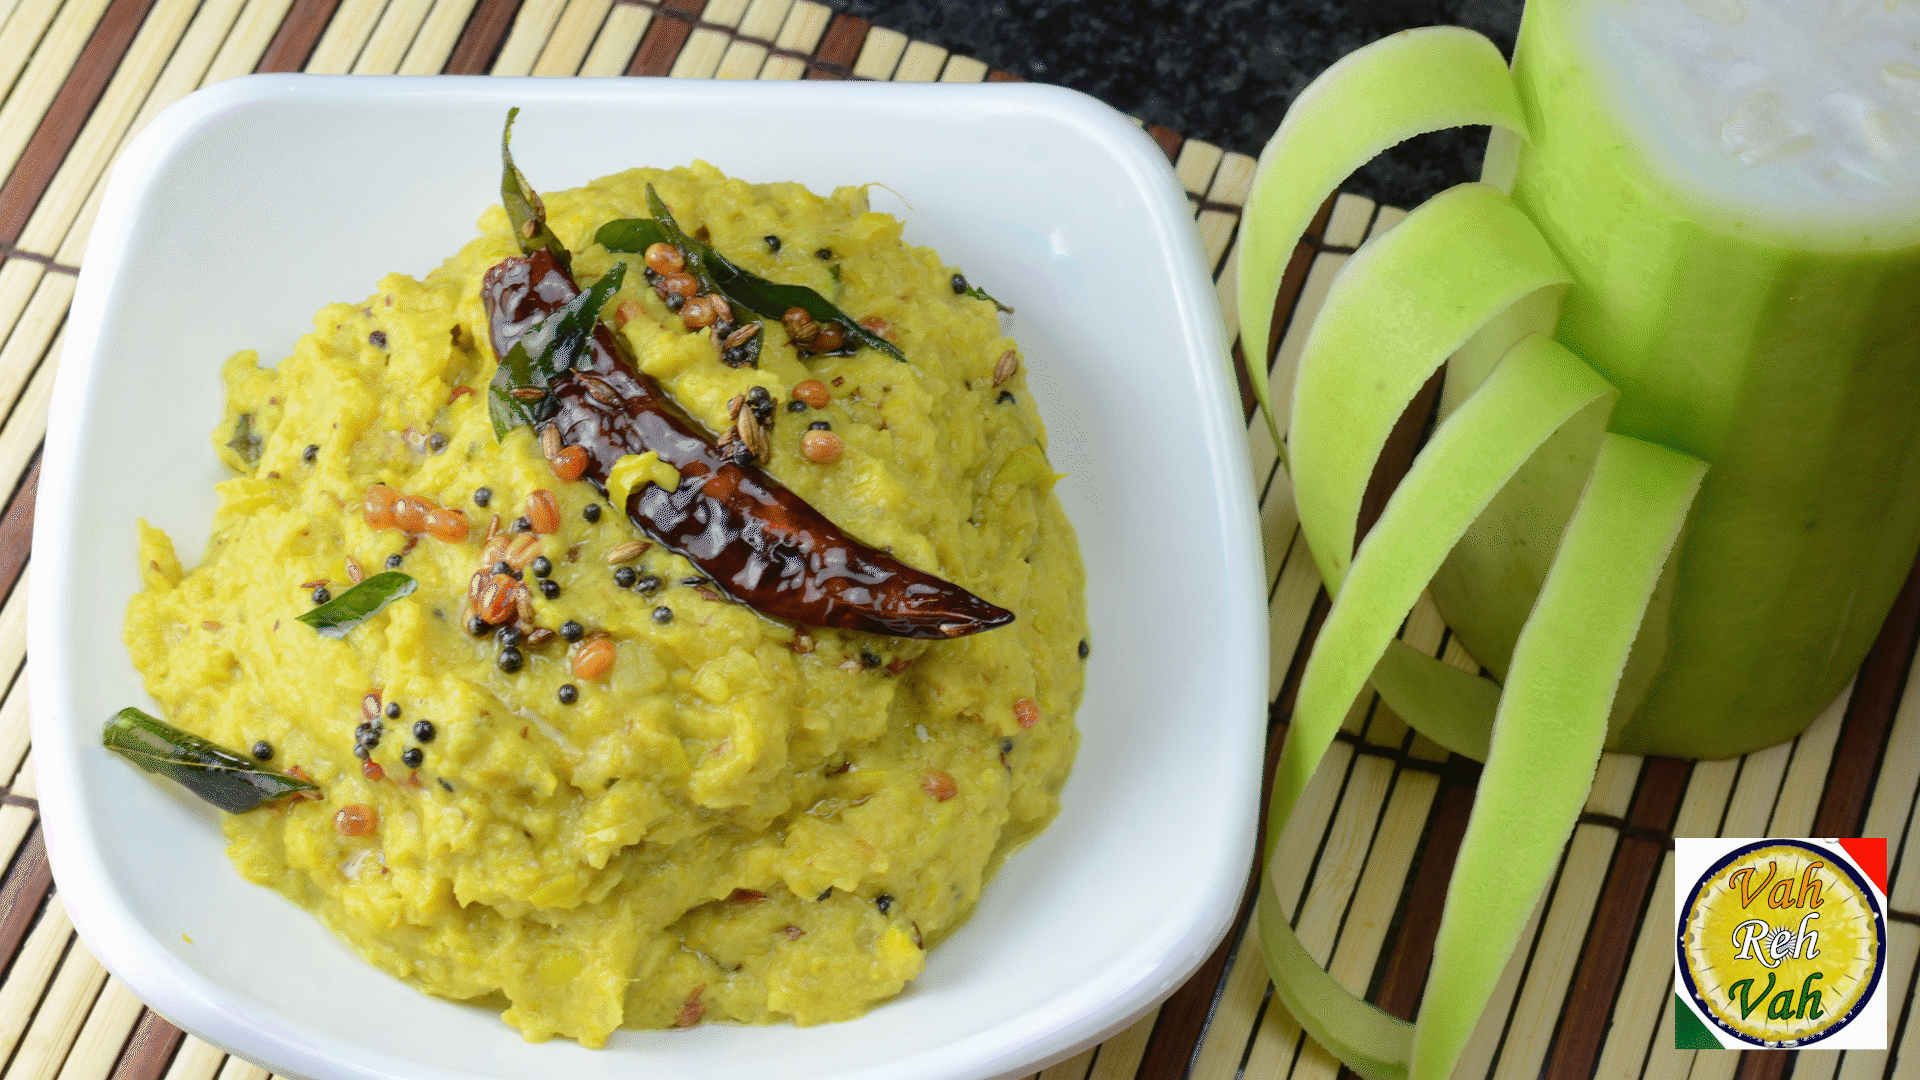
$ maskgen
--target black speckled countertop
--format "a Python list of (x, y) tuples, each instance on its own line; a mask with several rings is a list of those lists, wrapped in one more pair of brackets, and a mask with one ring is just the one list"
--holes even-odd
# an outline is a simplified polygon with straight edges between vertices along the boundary
[[(1401, 29), (1451, 23), (1484, 32), (1510, 54), (1523, 0), (1000, 0), (826, 0), (832, 7), (972, 57), (1030, 80), (1059, 83), (1091, 94), (1145, 121), (1237, 151), (1257, 155), (1297, 92), (1342, 54)], [(1476, 178), (1486, 129), (1468, 129), (1420, 137), (1366, 167), (1344, 187), (1384, 202), (1409, 207), (1453, 183)]]

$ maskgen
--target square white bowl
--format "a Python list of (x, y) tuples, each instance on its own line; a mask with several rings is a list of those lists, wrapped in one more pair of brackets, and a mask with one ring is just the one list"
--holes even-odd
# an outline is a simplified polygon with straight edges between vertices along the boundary
[[(1264, 581), (1237, 395), (1227, 377), (1218, 309), (1187, 201), (1155, 145), (1123, 117), (1086, 96), (1046, 86), (258, 76), (203, 90), (160, 115), (116, 164), (84, 264), (52, 406), (37, 515), (30, 613), (33, 740), (47, 841), (61, 896), (81, 936), (104, 964), (165, 1016), (214, 1043), (289, 1076), (337, 1078), (570, 1077), (962, 1079), (1014, 1074), (1069, 1055), (1116, 1031), (1177, 988), (1220, 939), (1238, 902), (1253, 846), (1267, 699)], [(748, 181), (798, 180), (817, 190), (877, 180), (912, 204), (874, 203), (905, 218), (908, 242), (931, 245), (1019, 309), (1015, 326), (1086, 562), (1092, 640), (1080, 751), (1058, 820), (991, 883), (970, 922), (930, 956), (927, 972), (898, 999), (853, 1022), (811, 1028), (708, 1026), (685, 1032), (620, 1032), (598, 1053), (564, 1041), (527, 1045), (491, 1011), (428, 997), (372, 969), (290, 902), (242, 880), (226, 861), (217, 812), (99, 748), (100, 725), (123, 705), (150, 706), (121, 639), (125, 603), (138, 589), (135, 519), (168, 529), (189, 566), (206, 540), (221, 469), (207, 436), (221, 414), (220, 362), (244, 347), (276, 362), (328, 301), (362, 299), (389, 270), (422, 275), (465, 241), (497, 192), (499, 127), (509, 106), (522, 106), (515, 156), (537, 187), (553, 191), (637, 164), (676, 165), (701, 157)]]

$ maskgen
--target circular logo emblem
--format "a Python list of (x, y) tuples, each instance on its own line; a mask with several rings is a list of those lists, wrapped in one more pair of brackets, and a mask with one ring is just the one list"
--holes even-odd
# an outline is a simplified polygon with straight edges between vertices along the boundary
[(1796, 1047), (1815, 1042), (1847, 1026), (1873, 992), (1884, 967), (1885, 928), (1882, 913), (1869, 885), (1851, 865), (1826, 848), (1795, 840), (1766, 840), (1738, 848), (1714, 864), (1698, 881), (1683, 906), (1678, 942), (1678, 959), (1683, 981), (1695, 1003), (1717, 1028), (1745, 1042), (1766, 1047)]

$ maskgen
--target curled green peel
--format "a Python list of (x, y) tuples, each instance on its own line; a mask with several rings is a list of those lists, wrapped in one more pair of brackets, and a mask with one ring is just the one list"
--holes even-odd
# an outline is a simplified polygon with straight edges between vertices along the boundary
[(1472, 1033), (1583, 805), (1601, 751), (1614, 695), (1642, 618), (1705, 473), (1706, 463), (1650, 443), (1609, 433), (1520, 640), (1494, 723), (1489, 753), (1451, 882), (1414, 1040), (1411, 1080), (1446, 1080)]
[[(1515, 346), (1478, 391), (1438, 429), (1387, 504), (1342, 583), (1301, 678), (1293, 719), (1275, 777), (1270, 811), (1284, 819), (1307, 784), (1343, 718), (1422, 591), (1456, 543), (1505, 483), (1557, 429), (1588, 408), (1610, 409), (1615, 395), (1609, 384), (1553, 340), (1533, 334)], [(1337, 383), (1300, 394), (1303, 409), (1320, 409), (1319, 393), (1335, 391)], [(1370, 294), (1345, 300), (1371, 313)]]
[(1295, 495), (1302, 527), (1330, 592), (1338, 589), (1350, 560), (1360, 505), (1373, 468), (1401, 413), (1449, 356), (1499, 313), (1533, 293), (1565, 284), (1566, 272), (1533, 225), (1496, 188), (1465, 183), (1434, 197), (1356, 255), (1333, 285), (1307, 339), (1300, 363), (1291, 428)]
[(1238, 281), (1242, 340), (1249, 375), (1277, 447), (1284, 447), (1267, 379), (1268, 323), (1284, 270), (1295, 245), (1328, 195), (1352, 172), (1381, 151), (1418, 134), (1462, 125), (1493, 124), (1525, 136), (1526, 128), (1518, 98), (1499, 50), (1481, 35), (1451, 26), (1408, 30), (1362, 48), (1342, 59), (1301, 93), (1262, 154), (1242, 225), (1242, 250)]

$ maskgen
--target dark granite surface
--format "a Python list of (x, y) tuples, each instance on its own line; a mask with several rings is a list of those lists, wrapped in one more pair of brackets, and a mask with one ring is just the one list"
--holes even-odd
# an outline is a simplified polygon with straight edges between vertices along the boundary
[[(985, 0), (826, 0), (836, 8), (964, 54), (1031, 80), (1058, 83), (1086, 92), (1148, 122), (1256, 156), (1297, 92), (1340, 56), (1368, 42), (1405, 28), (1451, 23), (1482, 31), (1510, 53), (1523, 0)], [(1423, 136), (1370, 164), (1345, 187), (1385, 202), (1409, 207), (1452, 183), (1477, 178), (1485, 128)]]

